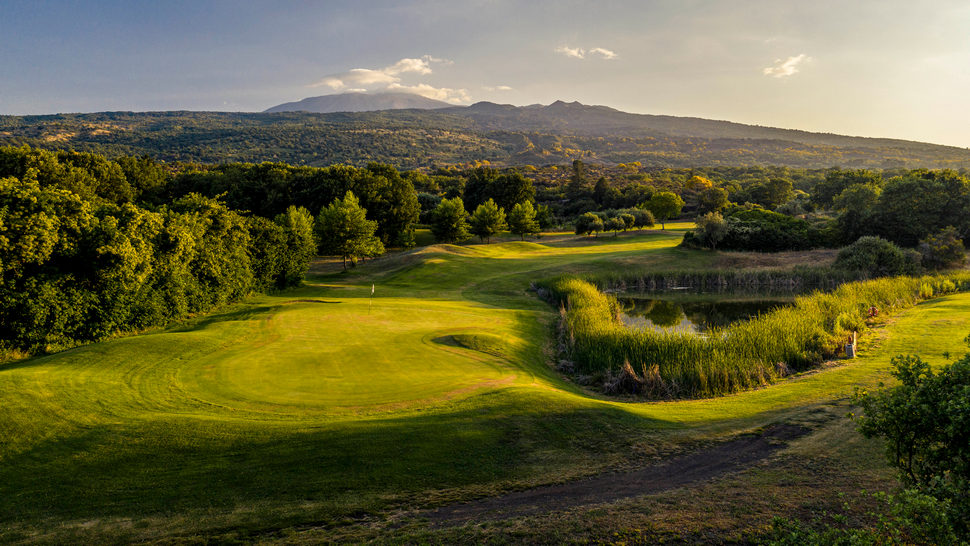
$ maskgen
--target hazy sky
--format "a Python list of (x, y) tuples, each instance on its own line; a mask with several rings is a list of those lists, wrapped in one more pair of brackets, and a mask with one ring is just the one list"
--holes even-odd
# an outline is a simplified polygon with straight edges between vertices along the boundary
[(349, 90), (404, 89), (462, 104), (483, 100), (520, 105), (564, 100), (606, 105), (630, 112), (694, 116), (771, 126), (856, 135), (894, 137), (970, 147), (970, 1), (867, 0), (727, 1), (410, 1), (388, 2), (122, 1), (0, 1), (0, 114), (14, 114), (124, 110), (225, 110), (260, 111), (278, 103)]

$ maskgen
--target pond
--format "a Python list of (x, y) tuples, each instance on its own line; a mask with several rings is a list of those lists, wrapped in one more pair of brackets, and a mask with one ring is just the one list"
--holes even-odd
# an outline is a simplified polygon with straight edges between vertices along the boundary
[(732, 323), (749, 319), (781, 307), (791, 305), (794, 301), (794, 297), (785, 298), (777, 296), (766, 298), (748, 297), (739, 299), (724, 295), (669, 298), (635, 298), (618, 295), (617, 299), (621, 308), (620, 318), (625, 325), (634, 328), (648, 328), (660, 331), (693, 333), (702, 335), (713, 328), (722, 328)]

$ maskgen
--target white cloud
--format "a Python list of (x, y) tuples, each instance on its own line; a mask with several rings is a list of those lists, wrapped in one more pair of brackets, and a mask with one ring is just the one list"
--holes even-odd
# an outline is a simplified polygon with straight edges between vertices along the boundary
[(512, 87), (505, 85), (501, 85), (497, 86), (484, 86), (483, 89), (487, 91), (512, 91), (513, 89)]
[(555, 52), (571, 57), (581, 59), (585, 58), (585, 51), (581, 48), (571, 48), (567, 46), (561, 46), (556, 48)]
[(604, 59), (608, 60), (616, 58), (617, 54), (613, 51), (600, 47), (592, 48), (588, 50), (581, 48), (574, 48), (563, 45), (556, 48), (555, 52), (559, 53), (571, 58), (584, 59), (590, 56), (598, 56)]
[(398, 91), (416, 94), (429, 98), (449, 102), (470, 102), (471, 98), (466, 89), (438, 88), (423, 83), (415, 85), (404, 85), (397, 83), (393, 83), (385, 89), (393, 91)]
[(590, 55), (591, 54), (599, 55), (608, 60), (613, 59), (617, 57), (616, 53), (610, 50), (603, 48), (597, 47), (589, 50)]
[(812, 59), (805, 54), (799, 54), (801, 55), (788, 57), (786, 60), (776, 59), (774, 66), (767, 67), (763, 69), (763, 75), (779, 78), (787, 77), (799, 72), (799, 65)]
[(426, 55), (420, 58), (404, 58), (386, 67), (379, 69), (356, 68), (345, 72), (329, 75), (310, 85), (310, 87), (329, 87), (334, 90), (362, 89), (369, 90), (380, 89), (401, 81), (400, 75), (412, 73), (422, 75), (432, 74), (431, 64), (453, 64), (447, 60)]

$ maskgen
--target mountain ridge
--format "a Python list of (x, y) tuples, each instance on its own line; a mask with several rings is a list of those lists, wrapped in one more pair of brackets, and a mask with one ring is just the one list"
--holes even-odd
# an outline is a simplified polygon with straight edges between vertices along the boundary
[(481, 101), (471, 105), (425, 109), (415, 108), (372, 111), (248, 113), (238, 112), (112, 112), (34, 116), (0, 116), (0, 145), (28, 145), (51, 149), (74, 149), (116, 155), (150, 155), (163, 160), (214, 163), (233, 161), (258, 162), (273, 161), (320, 166), (338, 163), (365, 164), (374, 160), (405, 168), (474, 163), (483, 160), (506, 166), (565, 164), (575, 159), (606, 164), (639, 162), (652, 168), (706, 166), (785, 166), (797, 168), (970, 168), (970, 149), (898, 139), (852, 136), (759, 126), (704, 118), (628, 113), (605, 106), (559, 101), (546, 105), (518, 106)]
[(406, 109), (438, 109), (452, 107), (452, 104), (410, 93), (398, 92), (366, 93), (358, 92), (343, 93), (308, 97), (298, 101), (279, 104), (263, 111), (263, 113), (275, 113), (295, 111), (301, 111), (318, 113), (355, 112)]

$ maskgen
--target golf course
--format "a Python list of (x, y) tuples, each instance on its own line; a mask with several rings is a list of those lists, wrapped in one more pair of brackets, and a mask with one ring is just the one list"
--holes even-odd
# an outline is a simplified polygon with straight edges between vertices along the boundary
[[(259, 541), (303, 542), (379, 540), (393, 542), (628, 540), (699, 534), (710, 528), (740, 539), (770, 524), (770, 516), (837, 504), (844, 477), (886, 488), (892, 473), (881, 459), (880, 443), (862, 439), (845, 416), (854, 390), (888, 381), (891, 357), (915, 353), (934, 365), (945, 362), (943, 353), (962, 354), (970, 327), (970, 293), (948, 294), (886, 317), (860, 342), (858, 359), (835, 362), (758, 389), (712, 398), (659, 401), (607, 396), (578, 385), (555, 369), (558, 311), (536, 295), (531, 283), (562, 274), (639, 270), (700, 270), (759, 261), (750, 255), (678, 248), (687, 223), (667, 223), (666, 228), (612, 236), (547, 235), (532, 241), (499, 240), (491, 244), (433, 245), (387, 255), (342, 272), (338, 264), (315, 262), (302, 286), (260, 296), (170, 325), (0, 366), (0, 542)], [(628, 499), (494, 526), (484, 521), (437, 526), (426, 515), (440, 507), (637, 468), (779, 425), (806, 427), (809, 432), (785, 445), (732, 495), (731, 475), (690, 493), (679, 489), (664, 498)], [(788, 482), (793, 494), (779, 502), (776, 487)], [(806, 479), (827, 473), (810, 494)], [(694, 502), (691, 519), (681, 508)]]

